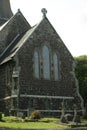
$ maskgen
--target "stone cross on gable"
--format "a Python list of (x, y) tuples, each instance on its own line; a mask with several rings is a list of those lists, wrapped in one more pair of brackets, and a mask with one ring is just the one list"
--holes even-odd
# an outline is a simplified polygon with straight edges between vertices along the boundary
[(43, 17), (46, 17), (47, 11), (45, 8), (42, 8), (41, 12), (43, 13)]

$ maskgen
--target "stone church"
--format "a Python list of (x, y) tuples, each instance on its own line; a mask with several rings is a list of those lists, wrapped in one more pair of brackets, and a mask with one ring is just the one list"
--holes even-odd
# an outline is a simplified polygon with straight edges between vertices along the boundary
[(43, 15), (42, 20), (37, 24), (32, 27), (31, 26), (23, 15), (20, 10), (15, 14), (12, 13), (9, 0), (0, 0), (0, 111), (4, 112), (5, 111), (9, 111), (15, 114), (17, 111), (26, 112), (30, 112), (33, 110), (38, 110), (47, 115), (56, 115), (61, 112), (62, 107), (61, 106), (62, 102), (64, 103), (65, 107), (65, 111), (69, 113), (74, 111), (73, 110), (73, 105), (76, 104), (78, 113), (83, 111), (83, 101), (79, 93), (78, 84), (74, 71), (75, 69), (75, 63), (74, 59), (69, 51), (58, 34), (57, 33), (52, 25), (48, 19), (46, 15), (47, 11), (44, 8), (41, 10)]

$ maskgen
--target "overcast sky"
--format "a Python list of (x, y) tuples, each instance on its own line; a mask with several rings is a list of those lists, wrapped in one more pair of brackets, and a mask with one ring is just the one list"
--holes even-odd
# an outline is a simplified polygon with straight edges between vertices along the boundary
[(64, 42), (67, 47), (73, 56), (87, 55), (87, 0), (10, 0), (11, 2), (11, 7), (14, 14), (16, 13), (19, 8), (23, 14), (30, 24), (32, 26), (38, 23), (42, 18), (41, 10), (42, 8), (46, 8), (48, 12), (47, 15), (48, 18), (55, 29)]

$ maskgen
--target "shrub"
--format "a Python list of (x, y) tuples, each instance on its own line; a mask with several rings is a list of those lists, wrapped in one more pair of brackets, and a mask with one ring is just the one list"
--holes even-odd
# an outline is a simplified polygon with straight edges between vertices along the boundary
[(40, 119), (41, 115), (40, 111), (36, 110), (32, 111), (31, 115), (31, 119)]

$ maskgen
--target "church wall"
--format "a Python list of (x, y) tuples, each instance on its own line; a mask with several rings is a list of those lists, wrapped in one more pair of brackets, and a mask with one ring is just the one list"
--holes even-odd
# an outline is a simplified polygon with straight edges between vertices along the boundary
[[(73, 59), (72, 59), (70, 54), (67, 51), (67, 50), (63, 44), (58, 42), (58, 40), (57, 36), (53, 33), (53, 35), (48, 27), (49, 32), (46, 31), (48, 30), (44, 30), (41, 32), (42, 31), (38, 29), (33, 35), (34, 39), (30, 39), (20, 50), (19, 57), (19, 63), (21, 67), (20, 78), (21, 83), (19, 84), (26, 86), (26, 87), (29, 86), (29, 89), (37, 89), (38, 93), (37, 91), (38, 95), (40, 92), (39, 93), (38, 88), (41, 92), (41, 90), (39, 89), (46, 90), (46, 88), (48, 88), (50, 93), (53, 94), (53, 92), (57, 93), (57, 90), (59, 94), (58, 95), (64, 96), (63, 89), (65, 92), (65, 97), (66, 95), (68, 96), (72, 95), (73, 87), (73, 81), (72, 76), (73, 77), (71, 73), (72, 69)], [(59, 77), (58, 81), (54, 81), (54, 79), (46, 80), (43, 79), (43, 77), (40, 77), (40, 79), (35, 79), (33, 73), (33, 57), (35, 48), (39, 48), (39, 50), (41, 49), (44, 44), (49, 47), (53, 50), (57, 52), (59, 57)], [(67, 92), (64, 90), (67, 89)], [(33, 87), (36, 86), (38, 87)], [(25, 87), (24, 89), (26, 89)], [(68, 87), (69, 86), (71, 87)], [(30, 94), (30, 91), (29, 92)]]
[[(77, 92), (76, 79), (75, 80), (74, 69), (74, 60), (70, 53), (59, 36), (55, 31), (51, 25), (47, 20), (48, 19), (44, 19), (41, 24), (39, 24), (35, 31), (33, 33), (26, 42), (19, 50), (14, 58), (14, 61), (17, 62), (15, 67), (18, 67), (15, 69), (19, 70), (19, 68), (20, 68), (18, 80), (19, 94), (19, 99), (14, 98), (14, 99), (5, 101), (5, 105), (7, 105), (3, 107), (6, 108), (6, 107), (10, 109), (11, 105), (12, 102), (19, 100), (19, 104), (20, 109), (26, 109), (28, 108), (32, 110), (33, 109), (37, 109), (44, 110), (42, 109), (49, 110), (60, 110), (61, 108), (61, 101), (62, 103), (64, 98), (61, 97), (74, 97), (75, 99), (76, 100), (69, 99), (67, 100), (65, 99), (67, 110), (72, 109), (73, 103), (77, 103), (79, 110), (81, 107), (81, 100)], [(2, 92), (4, 93), (4, 97), (11, 96), (13, 87), (12, 89), (13, 84), (12, 80), (13, 68), (14, 70), (13, 62), (8, 62), (6, 63), (0, 67), (1, 70), (0, 79), (4, 78), (3, 79), (4, 81), (1, 80), (0, 83), (1, 87), (3, 86)], [(43, 48), (44, 46), (48, 48), (49, 53), (50, 65), (50, 77), (49, 79), (45, 79), (43, 75), (44, 75), (43, 64), (43, 54), (42, 56)], [(52, 56), (55, 52), (56, 53), (58, 57), (58, 79), (56, 80), (55, 81), (53, 69), (54, 65), (50, 62), (53, 62)], [(35, 77), (34, 72), (35, 67), (34, 66), (34, 52), (38, 50), (39, 66), (39, 77)], [(34, 95), (55, 96), (59, 96), (63, 99), (54, 99), (48, 98), (50, 99), (40, 98), (26, 97), (28, 95)], [(13, 104), (17, 108), (17, 103)], [(25, 105), (23, 107), (23, 101)], [(13, 26), (15, 22), (16, 21), (14, 21)], [(25, 97), (22, 96), (23, 94)]]
[[(19, 66), (21, 67), (20, 76), (20, 92), (21, 94), (36, 95), (42, 95), (61, 96), (65, 96), (72, 97), (70, 96), (77, 97), (77, 99), (75, 99), (80, 109), (81, 105), (80, 107), (81, 103), (80, 105), (81, 100), (78, 96), (77, 91), (77, 87), (75, 83), (75, 79), (72, 73), (74, 69), (73, 67), (74, 61), (71, 55), (60, 38), (55, 32), (53, 28), (46, 22), (48, 21), (43, 21), (39, 26), (34, 32), (32, 36), (30, 36), (29, 40), (23, 45), (18, 53), (19, 61)], [(33, 74), (33, 66), (34, 62), (33, 59), (34, 51), (37, 47), (40, 50), (45, 44), (48, 48), (57, 52), (59, 57), (59, 78), (56, 82), (54, 79), (47, 80), (43, 78), (43, 72), (39, 79), (35, 78)], [(57, 106), (55, 106), (55, 109), (57, 109)], [(79, 104), (78, 102), (79, 100)]]
[[(75, 77), (74, 70), (75, 64), (74, 60), (72, 56), (63, 42), (60, 37), (56, 32), (49, 21), (46, 16), (47, 11), (43, 9), (42, 11), (43, 15), (43, 18), (41, 22), (37, 25), (31, 28), (31, 27), (24, 17), (20, 11), (20, 10), (12, 17), (7, 22), (4, 26), (0, 27), (0, 47), (1, 61), (2, 63), (3, 59), (8, 60), (10, 54), (15, 52), (17, 48), (12, 52), (14, 50), (11, 50), (9, 53), (3, 51), (10, 45), (14, 45), (14, 46), (10, 46), (10, 50), (11, 49), (14, 49), (15, 45), (24, 35), (28, 34), (29, 38), (28, 39), (19, 50), (15, 55), (12, 60), (0, 65), (0, 111), (8, 110), (8, 111), (12, 109), (12, 108), (18, 110), (17, 108), (22, 109), (27, 109), (31, 110), (36, 109), (43, 111), (44, 110), (48, 110), (44, 112), (53, 112), (53, 110), (57, 110), (61, 111), (61, 103), (64, 102), (67, 110), (73, 109), (72, 108), (74, 103), (77, 104), (78, 108), (81, 109), (82, 102), (77, 86), (78, 88), (78, 83)], [(24, 42), (26, 39), (24, 36), (25, 39), (22, 39), (21, 42)], [(1, 21), (0, 24), (4, 23), (4, 21)], [(18, 47), (22, 46), (18, 44)], [(3, 4), (3, 9), (4, 9), (4, 5)], [(5, 10), (3, 10), (3, 14), (4, 12)], [(65, 98), (68, 97), (68, 99)], [(60, 98), (57, 97), (59, 96)]]
[(0, 102), (1, 108), (0, 106), (0, 111), (1, 111), (5, 112), (8, 108), (9, 111), (11, 107), (10, 95), (11, 97), (12, 87), (12, 80), (13, 66), (13, 62), (11, 61), (9, 62), (7, 62), (7, 63), (0, 66), (0, 100), (1, 98)]
[(6, 87), (6, 72), (5, 65), (4, 65), (0, 67), (0, 111), (4, 111), (5, 107), (5, 104), (3, 100), (1, 100), (5, 97), (5, 93), (6, 89), (5, 91)]

